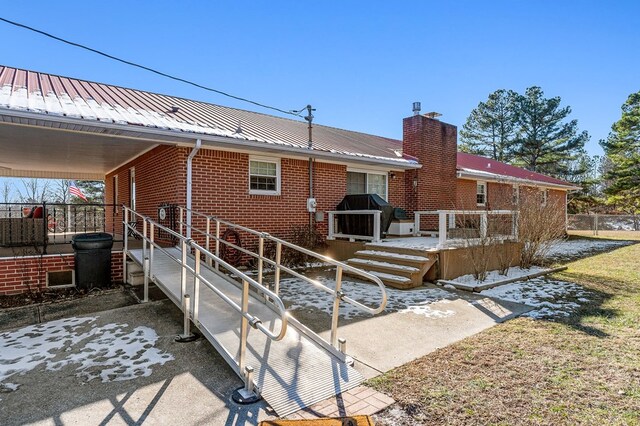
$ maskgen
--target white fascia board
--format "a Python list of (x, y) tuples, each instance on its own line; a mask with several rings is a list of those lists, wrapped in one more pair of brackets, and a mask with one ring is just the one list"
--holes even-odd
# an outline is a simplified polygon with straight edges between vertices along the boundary
[[(252, 151), (278, 153), (282, 158), (291, 155), (299, 155), (320, 160), (332, 160), (342, 164), (350, 163), (354, 164), (383, 165), (399, 170), (418, 169), (422, 167), (419, 163), (399, 161), (345, 154), (272, 144), (265, 142), (247, 140), (197, 133), (178, 132), (174, 131), (142, 126), (136, 126), (61, 116), (56, 116), (26, 111), (19, 111), (11, 109), (0, 108), (0, 117), (28, 119), (41, 122), (48, 121), (84, 127), (95, 128), (96, 132), (86, 131), (80, 133), (98, 133), (107, 137), (109, 135), (101, 131), (107, 129), (120, 132), (116, 136), (145, 140), (154, 140), (160, 143), (173, 143), (193, 147), (197, 139), (201, 139), (203, 144), (221, 147), (248, 149)], [(47, 127), (34, 124), (35, 127)]]
[(461, 170), (457, 170), (457, 177), (462, 179), (478, 181), (478, 180), (497, 183), (502, 183), (519, 184), (527, 186), (535, 186), (535, 187), (552, 189), (565, 191), (580, 190), (581, 188), (574, 185), (561, 185), (527, 179), (517, 178), (509, 176), (501, 175), (481, 171)]

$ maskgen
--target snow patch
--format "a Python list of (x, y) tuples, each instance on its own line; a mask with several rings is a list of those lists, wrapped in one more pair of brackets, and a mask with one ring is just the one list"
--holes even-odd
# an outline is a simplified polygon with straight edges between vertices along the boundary
[(453, 281), (458, 283), (471, 285), (472, 284), (479, 284), (486, 285), (503, 280), (519, 278), (523, 278), (533, 274), (545, 271), (548, 269), (534, 266), (529, 269), (525, 269), (518, 267), (513, 267), (509, 269), (506, 275), (500, 273), (496, 270), (488, 272), (485, 280), (481, 281), (476, 279), (472, 274), (465, 275), (448, 281)]
[(535, 318), (543, 318), (564, 317), (568, 316), (580, 307), (580, 303), (587, 303), (590, 299), (590, 293), (580, 285), (570, 282), (546, 279), (542, 277), (504, 285), (480, 292), (481, 295), (524, 304), (536, 308), (523, 315)]
[[(432, 318), (442, 318), (454, 315), (456, 311), (448, 310), (443, 311), (430, 307), (433, 303), (457, 299), (457, 294), (438, 288), (428, 288), (424, 287), (408, 290), (399, 290), (386, 287), (387, 305), (384, 312), (414, 313)], [(291, 310), (315, 308), (329, 315), (332, 313), (333, 301), (331, 295), (297, 278), (289, 278), (281, 280), (280, 294)], [(356, 282), (348, 280), (343, 280), (341, 289), (346, 296), (366, 305), (372, 307), (378, 306), (381, 301), (381, 293), (379, 287), (371, 284)], [(369, 315), (359, 309), (343, 301), (340, 305), (340, 318), (350, 319)], [(335, 288), (335, 281), (330, 278), (321, 276), (315, 279), (329, 288)]]
[(556, 261), (564, 261), (584, 257), (593, 253), (605, 251), (632, 244), (632, 241), (597, 240), (595, 239), (570, 239), (568, 240), (563, 240), (553, 244), (547, 252), (545, 257), (549, 260)]
[[(130, 330), (127, 324), (109, 324), (99, 327), (93, 324), (98, 317), (74, 317), (31, 326), (0, 334), (0, 383), (15, 375), (23, 374), (42, 365), (49, 371), (58, 371), (67, 366), (76, 365), (77, 376), (84, 378), (88, 381), (99, 378), (104, 382), (128, 380), (138, 377), (145, 377), (151, 375), (153, 366), (163, 364), (174, 359), (172, 355), (153, 347), (159, 338), (153, 329), (140, 326)], [(5, 388), (11, 384), (4, 383)]]

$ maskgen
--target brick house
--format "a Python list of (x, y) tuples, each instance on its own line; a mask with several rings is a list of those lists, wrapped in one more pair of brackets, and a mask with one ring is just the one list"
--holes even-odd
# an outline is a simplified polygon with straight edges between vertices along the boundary
[[(446, 209), (479, 209), (498, 208), (499, 201), (513, 196), (524, 187), (537, 189), (543, 196), (566, 200), (567, 191), (577, 189), (569, 183), (484, 158), (457, 152), (457, 127), (417, 113), (403, 120), (403, 139), (399, 140), (313, 124), (311, 143), (306, 121), (288, 119), (160, 94), (2, 66), (0, 72), (0, 176), (105, 180), (105, 203), (124, 204), (149, 217), (157, 218), (159, 206), (166, 204), (188, 205), (195, 211), (211, 214), (248, 227), (286, 237), (294, 225), (314, 224), (323, 235), (327, 235), (327, 211), (333, 211), (347, 193), (376, 193), (395, 207), (405, 208), (411, 218), (414, 211)], [(6, 281), (10, 267), (0, 261), (0, 281)], [(315, 213), (308, 211), (308, 198), (316, 199)]]

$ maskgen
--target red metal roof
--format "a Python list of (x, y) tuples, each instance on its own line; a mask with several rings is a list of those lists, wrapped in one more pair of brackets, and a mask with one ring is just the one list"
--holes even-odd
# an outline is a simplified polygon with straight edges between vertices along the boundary
[[(302, 120), (294, 120), (187, 99), (105, 84), (2, 66), (0, 66), (0, 108), (26, 111), (49, 115), (64, 116), (96, 122), (104, 122), (149, 127), (178, 132), (199, 133), (284, 146), (307, 149), (308, 140), (307, 123)], [(417, 165), (416, 158), (402, 154), (402, 142), (398, 140), (320, 125), (314, 123), (313, 149), (353, 157), (361, 157), (409, 165)], [(178, 107), (177, 112), (172, 112), (172, 107)]]
[(458, 169), (472, 171), (476, 171), (481, 173), (497, 175), (507, 177), (524, 180), (568, 187), (574, 187), (574, 185), (565, 181), (504, 163), (488, 158), (461, 152), (457, 153), (457, 163)]

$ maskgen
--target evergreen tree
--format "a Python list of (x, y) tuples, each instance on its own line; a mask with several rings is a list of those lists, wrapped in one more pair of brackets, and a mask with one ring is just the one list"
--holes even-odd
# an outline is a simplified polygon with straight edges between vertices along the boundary
[(500, 161), (506, 161), (510, 159), (515, 130), (514, 113), (513, 105), (517, 94), (513, 91), (500, 89), (490, 94), (486, 102), (480, 102), (476, 108), (472, 111), (461, 131), (461, 142), (460, 151), (485, 156)]
[(534, 86), (527, 89), (524, 95), (518, 95), (514, 103), (517, 134), (513, 147), (515, 163), (529, 170), (554, 176), (566, 176), (572, 173), (581, 174), (584, 170), (571, 170), (570, 163), (575, 160), (583, 153), (585, 143), (589, 140), (589, 134), (585, 131), (578, 133), (577, 120), (565, 121), (571, 112), (571, 107), (560, 107), (561, 97), (545, 98), (541, 87)]
[(607, 196), (607, 202), (628, 213), (635, 214), (640, 214), (640, 91), (629, 96), (627, 100), (622, 106), (622, 115), (620, 120), (613, 124), (612, 130), (607, 139), (600, 142), (609, 161), (609, 168), (604, 178), (609, 182), (604, 192)]
[(76, 181), (77, 186), (83, 193), (87, 199), (87, 203), (98, 204), (104, 204), (104, 181)]

